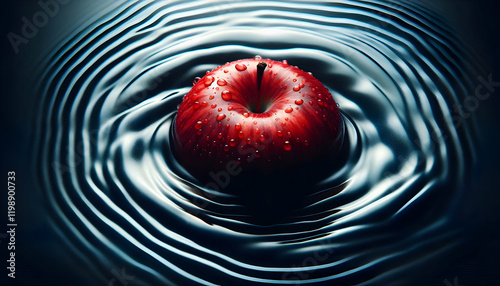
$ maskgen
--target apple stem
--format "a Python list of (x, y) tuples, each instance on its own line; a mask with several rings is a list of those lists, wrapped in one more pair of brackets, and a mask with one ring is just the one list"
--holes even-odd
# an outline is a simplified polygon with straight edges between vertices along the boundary
[(267, 66), (268, 65), (264, 62), (259, 62), (257, 66), (257, 88), (258, 92), (257, 97), (256, 112), (259, 113), (261, 112), (261, 87), (262, 79), (264, 71)]

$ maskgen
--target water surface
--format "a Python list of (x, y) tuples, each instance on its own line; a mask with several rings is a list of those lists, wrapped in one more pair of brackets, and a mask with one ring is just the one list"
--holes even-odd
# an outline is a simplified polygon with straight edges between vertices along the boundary
[[(107, 11), (60, 44), (47, 59), (40, 86), (44, 95), (40, 103), (37, 147), (39, 174), (50, 209), (53, 226), (84, 263), (93, 267), (95, 276), (105, 280), (114, 265), (126, 265), (136, 284), (221, 285), (303, 284), (308, 285), (410, 285), (431, 274), (464, 243), (468, 227), (457, 222), (464, 195), (475, 178), (467, 175), (476, 162), (474, 119), (461, 120), (453, 106), (472, 93), (478, 68), (461, 44), (438, 15), (409, 1), (369, 1), (130, 1)], [(269, 224), (261, 223), (240, 198), (208, 189), (184, 172), (171, 152), (171, 129), (178, 105), (192, 85), (193, 78), (229, 61), (258, 55), (276, 60), (284, 60), (314, 74), (330, 91), (339, 104), (347, 135), (343, 151), (343, 166), (324, 179), (311, 184), (301, 207)]]

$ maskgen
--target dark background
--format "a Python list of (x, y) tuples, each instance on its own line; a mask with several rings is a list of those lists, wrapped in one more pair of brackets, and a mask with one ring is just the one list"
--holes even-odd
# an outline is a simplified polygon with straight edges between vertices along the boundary
[[(70, 285), (65, 274), (72, 272), (74, 255), (62, 250), (61, 243), (44, 220), (44, 207), (36, 180), (34, 163), (36, 156), (32, 146), (36, 110), (40, 95), (34, 92), (37, 73), (41, 71), (45, 55), (73, 31), (81, 26), (101, 9), (110, 5), (116, 5), (119, 1), (95, 1), (69, 0), (67, 4), (61, 5), (59, 13), (48, 21), (27, 44), (20, 44), (18, 53), (14, 52), (7, 37), (9, 31), (21, 35), (22, 17), (30, 18), (40, 8), (36, 1), (4, 1), (0, 2), (1, 40), (0, 88), (1, 92), (0, 179), (4, 184), (0, 191), (0, 281), (6, 281), (7, 238), (5, 234), (7, 219), (6, 183), (8, 171), (16, 171), (16, 218), (18, 225), (16, 236), (16, 285)], [(481, 183), (485, 188), (470, 191), (477, 192), (475, 204), (477, 208), (471, 211), (471, 220), (480, 225), (475, 241), (462, 249), (458, 259), (447, 265), (444, 272), (432, 278), (431, 285), (462, 286), (485, 285), (500, 285), (500, 179), (500, 138), (498, 125), (500, 121), (500, 86), (489, 99), (483, 101), (475, 113), (478, 123)], [(491, 73), (495, 82), (500, 80), (500, 1), (436, 0), (421, 0), (420, 2), (442, 14), (473, 49), (485, 68), (486, 76)], [(80, 269), (81, 276), (73, 279), (85, 279), (86, 269)], [(108, 285), (105, 281), (88, 285)], [(109, 278), (113, 277), (110, 271)]]

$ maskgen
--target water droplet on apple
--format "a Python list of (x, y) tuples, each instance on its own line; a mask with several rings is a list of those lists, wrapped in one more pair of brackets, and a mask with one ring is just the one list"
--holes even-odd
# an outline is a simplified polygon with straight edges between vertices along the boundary
[(229, 143), (230, 146), (233, 147), (234, 147), (236, 143), (235, 140), (236, 139), (231, 139)]
[(246, 119), (247, 118), (249, 117), (249, 114), (245, 112), (243, 115)]
[(264, 135), (260, 135), (260, 141), (263, 142), (265, 141), (265, 136)]
[(224, 73), (228, 73), (230, 71), (226, 69), (223, 70)]
[(211, 100), (215, 99), (214, 98), (214, 95), (210, 95), (209, 98)]
[(236, 70), (241, 71), (239, 72), (244, 71), (247, 69), (247, 66), (243, 64), (239, 63), (235, 65)]
[(228, 106), (228, 111), (229, 111), (233, 110), (233, 106)]
[(244, 136), (244, 135), (243, 131), (240, 131), (238, 135), (239, 138), (243, 138)]
[(220, 133), (216, 136), (220, 139), (222, 138), (222, 133)]
[(256, 55), (256, 57), (255, 55), (253, 59), (256, 60), (261, 60), (262, 58), (260, 55)]
[(200, 107), (200, 103), (196, 101), (195, 103), (194, 101), (193, 107), (195, 110), (199, 108)]
[(235, 129), (237, 130), (241, 130), (241, 124), (240, 123), (236, 123), (235, 125)]
[(208, 87), (209, 86), (214, 82), (215, 78), (212, 76), (206, 76), (204, 83), (204, 85)]
[(286, 126), (286, 122), (283, 121), (281, 124), (282, 126)]
[(246, 141), (249, 146), (251, 143), (251, 138), (247, 138)]
[(258, 134), (260, 133), (260, 129), (259, 128), (255, 128), (255, 133)]
[(232, 95), (230, 91), (228, 90), (224, 90), (221, 94), (223, 100), (228, 101), (232, 99)]
[(282, 131), (277, 131), (277, 135), (278, 137), (282, 137), (283, 133), (282, 135)]
[(287, 64), (288, 64), (287, 60), (283, 60), (282, 63), (286, 65)]
[(290, 149), (291, 151), (291, 145), (289, 141), (285, 141), (284, 144), (284, 146), (283, 146), (285, 150), (289, 151)]
[(222, 108), (219, 107), (218, 110), (220, 113), (222, 110)]
[(228, 83), (223, 79), (219, 79), (217, 82), (218, 85), (220, 86), (224, 86)]
[(198, 129), (197, 131), (197, 135), (201, 135), (202, 133), (202, 129)]
[(195, 129), (199, 129), (202, 128), (203, 124), (202, 121), (197, 121), (195, 125)]
[(270, 63), (266, 66), (269, 68), (272, 68), (273, 67), (272, 63)]
[(304, 140), (305, 147), (306, 146), (310, 145), (309, 144), (308, 140)]
[(298, 80), (295, 78), (291, 81), (296, 82)]
[(300, 88), (304, 88), (305, 87), (304, 83), (300, 83), (299, 86)]
[(257, 121), (254, 121), (253, 124), (256, 125), (257, 125)]
[(219, 121), (223, 120), (226, 116), (226, 115), (221, 113), (217, 115), (216, 119)]
[(287, 113), (291, 113), (293, 110), (293, 108), (291, 107), (289, 107), (285, 109), (286, 114)]
[(195, 77), (193, 81), (193, 85), (194, 85), (202, 78), (199, 77)]
[(201, 105), (203, 107), (207, 106), (207, 102), (205, 101), (203, 101)]
[(211, 107), (213, 109), (218, 105), (216, 104), (212, 104)]
[(300, 105), (304, 104), (303, 103), (303, 100), (301, 99), (297, 99), (296, 101), (295, 99), (295, 104)]
[(260, 152), (257, 150), (255, 150), (255, 155), (258, 159), (260, 156)]
[(227, 144), (223, 146), (225, 147), (223, 148), (225, 152), (226, 150), (226, 153), (229, 149), (229, 146)]
[(300, 89), (301, 88), (297, 85), (296, 84), (293, 88), (294, 91), (298, 92)]
[(317, 101), (320, 106), (323, 106), (324, 104), (322, 100), (320, 99), (317, 100)]

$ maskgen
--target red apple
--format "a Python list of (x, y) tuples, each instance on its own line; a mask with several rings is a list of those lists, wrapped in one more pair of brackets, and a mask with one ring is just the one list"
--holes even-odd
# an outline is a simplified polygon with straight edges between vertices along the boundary
[(343, 138), (343, 123), (336, 103), (328, 90), (310, 73), (305, 72), (296, 67), (288, 65), (286, 61), (279, 62), (257, 56), (253, 59), (244, 59), (225, 64), (209, 72), (196, 82), (179, 107), (174, 131), (176, 155), (181, 164), (194, 176), (214, 180), (222, 189), (228, 182), (228, 176), (237, 176), (243, 172), (255, 175), (293, 169), (312, 169), (307, 164), (323, 159), (330, 160), (338, 150)]

